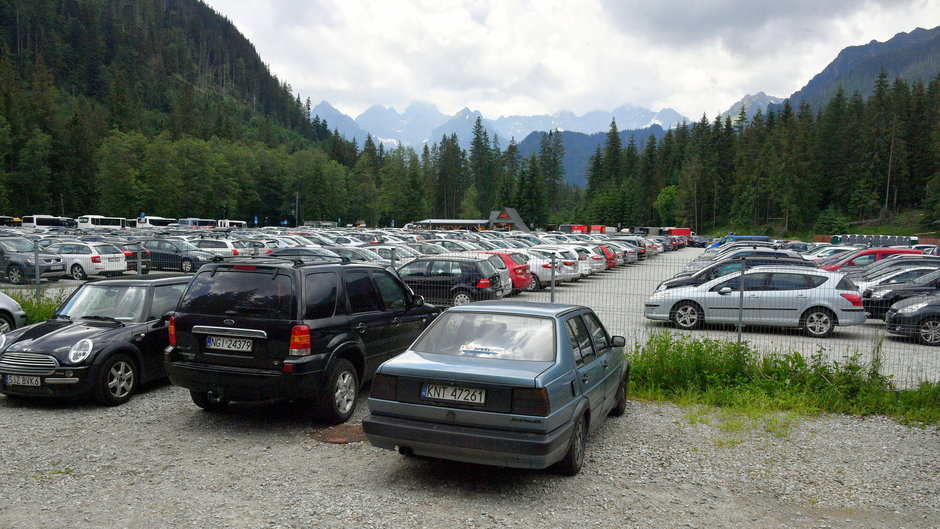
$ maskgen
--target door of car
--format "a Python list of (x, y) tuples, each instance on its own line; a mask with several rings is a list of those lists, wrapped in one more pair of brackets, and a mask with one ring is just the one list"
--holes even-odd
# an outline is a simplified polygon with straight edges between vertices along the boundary
[(595, 413), (602, 412), (604, 408), (606, 393), (606, 384), (605, 369), (600, 358), (596, 354), (591, 337), (580, 315), (575, 314), (565, 320), (565, 326), (574, 355), (577, 373), (577, 383), (581, 390), (581, 394), (588, 399), (590, 407)]
[(428, 269), (430, 262), (425, 260), (418, 260), (401, 267), (398, 271), (398, 275), (415, 294), (430, 298), (428, 294)]
[[(702, 306), (705, 312), (705, 320), (713, 322), (738, 322), (743, 307), (743, 321), (754, 323), (761, 319), (760, 310), (761, 296), (768, 274), (764, 273), (745, 273), (744, 278), (744, 291), (742, 296), (740, 287), (741, 281), (741, 274), (736, 274), (702, 292)], [(730, 293), (724, 290), (730, 287)]]
[(614, 405), (617, 400), (617, 391), (620, 387), (621, 379), (621, 365), (624, 359), (622, 354), (618, 354), (611, 344), (609, 335), (595, 314), (588, 312), (582, 315), (585, 324), (601, 364), (604, 369), (603, 374), (604, 378), (603, 385), (605, 389), (605, 404), (609, 407)]
[(383, 270), (372, 272), (373, 279), (382, 299), (385, 312), (388, 319), (388, 343), (386, 359), (397, 355), (405, 351), (423, 330), (427, 317), (424, 311), (417, 310), (403, 284), (390, 273)]
[(370, 378), (375, 369), (386, 359), (389, 346), (387, 333), (388, 317), (383, 308), (382, 299), (376, 289), (368, 270), (348, 270), (344, 275), (345, 287), (348, 303), (348, 324), (352, 332), (359, 336), (365, 349), (365, 379)]
[(169, 344), (166, 323), (160, 321), (161, 317), (168, 312), (175, 310), (183, 293), (186, 289), (187, 283), (167, 285), (157, 285), (152, 288), (147, 312), (144, 316), (144, 323), (136, 330), (132, 340), (141, 352), (144, 363), (144, 372), (147, 379), (162, 376), (164, 371), (163, 362), (163, 351)]
[(764, 321), (775, 324), (794, 325), (799, 324), (799, 319), (803, 312), (815, 299), (813, 292), (815, 285), (807, 274), (775, 272), (771, 276), (763, 300)]
[(452, 290), (459, 281), (462, 274), (460, 263), (452, 260), (432, 260), (428, 273), (426, 285), (429, 299), (439, 302), (450, 302)]

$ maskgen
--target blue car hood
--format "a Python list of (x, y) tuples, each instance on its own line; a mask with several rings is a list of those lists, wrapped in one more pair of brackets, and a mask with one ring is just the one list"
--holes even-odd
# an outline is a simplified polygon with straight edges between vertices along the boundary
[(392, 375), (505, 385), (535, 387), (535, 379), (556, 363), (554, 362), (526, 361), (497, 359), (469, 356), (423, 353), (409, 350), (384, 363), (379, 369), (379, 373)]

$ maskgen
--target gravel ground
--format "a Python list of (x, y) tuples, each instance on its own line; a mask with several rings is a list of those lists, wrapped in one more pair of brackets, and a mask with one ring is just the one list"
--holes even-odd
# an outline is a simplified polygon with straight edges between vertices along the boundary
[[(328, 444), (312, 438), (323, 430), (298, 405), (238, 405), (221, 414), (203, 412), (190, 402), (187, 391), (170, 386), (155, 386), (118, 408), (102, 408), (89, 403), (37, 402), (0, 397), (0, 457), (4, 478), (0, 487), (0, 528), (150, 528), (471, 527), (796, 527), (907, 528), (940, 527), (940, 437), (936, 428), (905, 427), (886, 419), (833, 416), (797, 419), (783, 415), (755, 422), (704, 410), (631, 401), (625, 416), (609, 419), (589, 440), (586, 464), (580, 475), (569, 479), (546, 471), (523, 471), (411, 458), (371, 447), (367, 442)], [(359, 424), (366, 408), (361, 399), (351, 424)]]

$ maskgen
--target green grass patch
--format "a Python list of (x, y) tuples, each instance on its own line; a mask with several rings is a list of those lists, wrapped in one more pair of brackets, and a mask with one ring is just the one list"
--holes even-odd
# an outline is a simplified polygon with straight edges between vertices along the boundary
[(50, 319), (57, 308), (68, 296), (68, 294), (56, 289), (50, 290), (43, 288), (40, 292), (40, 296), (36, 298), (34, 290), (13, 290), (4, 292), (19, 303), (27, 315), (27, 320), (28, 324), (38, 323)]
[[(690, 423), (708, 423), (712, 420), (700, 406), (719, 407), (728, 412), (752, 418), (762, 417), (763, 428), (774, 435), (785, 435), (800, 414), (838, 413), (858, 415), (885, 415), (904, 423), (940, 424), (940, 384), (925, 382), (913, 389), (895, 390), (889, 377), (880, 373), (880, 359), (877, 353), (871, 363), (860, 362), (860, 355), (847, 356), (841, 361), (827, 361), (821, 352), (808, 359), (798, 353), (764, 355), (752, 349), (745, 343), (690, 338), (665, 332), (651, 336), (645, 344), (638, 344), (627, 355), (631, 363), (630, 391), (632, 396), (643, 399), (671, 401), (694, 409), (687, 417)], [(715, 422), (730, 430), (742, 427), (736, 421), (725, 416)], [(771, 419), (765, 417), (778, 412), (791, 412)]]

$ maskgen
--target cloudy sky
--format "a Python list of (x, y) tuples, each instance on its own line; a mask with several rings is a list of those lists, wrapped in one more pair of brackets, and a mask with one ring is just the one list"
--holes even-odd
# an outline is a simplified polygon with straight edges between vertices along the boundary
[(695, 120), (704, 113), (711, 118), (750, 92), (786, 97), (804, 85), (845, 47), (890, 39), (896, 33), (940, 26), (940, 1), (930, 0), (409, 0), (203, 0), (232, 21), (253, 44), (273, 73), (315, 104), (324, 99), (353, 118), (374, 103), (402, 110), (415, 99), (432, 103), (449, 115), (466, 106), (487, 116), (549, 114), (568, 109), (580, 115), (591, 110), (608, 110), (627, 104), (659, 110), (668, 106)]

